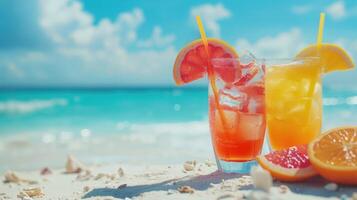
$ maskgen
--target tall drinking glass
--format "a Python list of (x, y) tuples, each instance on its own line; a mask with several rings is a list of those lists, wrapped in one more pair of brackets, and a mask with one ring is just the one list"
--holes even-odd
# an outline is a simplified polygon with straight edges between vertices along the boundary
[(269, 141), (272, 149), (276, 150), (302, 144), (307, 144), (317, 136), (321, 132), (322, 109), (321, 69), (320, 62), (320, 58), (287, 59), (266, 61), (267, 67), (265, 86), (266, 91), (267, 121), (269, 137)]
[(255, 159), (261, 152), (263, 144), (266, 127), (264, 88), (264, 64), (253, 59), (233, 59), (219, 58), (212, 60), (213, 67), (215, 72), (215, 82), (218, 92), (218, 101), (217, 103), (212, 89), (212, 85), (209, 86), (209, 118), (212, 142), (215, 153), (217, 163), (224, 172), (246, 173), (250, 171), (250, 167), (256, 163)]

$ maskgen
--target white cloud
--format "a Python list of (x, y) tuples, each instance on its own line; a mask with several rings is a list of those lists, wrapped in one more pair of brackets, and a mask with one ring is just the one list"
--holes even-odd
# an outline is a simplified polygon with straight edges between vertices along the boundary
[[(336, 43), (347, 49), (351, 52), (355, 52), (353, 53), (357, 52), (357, 40), (349, 40), (345, 38), (340, 38), (336, 40)], [(355, 56), (357, 57), (357, 53)]]
[(162, 34), (162, 30), (160, 26), (155, 26), (157, 27), (154, 27), (151, 37), (149, 39), (141, 41), (138, 42), (138, 46), (141, 47), (161, 47), (170, 44), (175, 40), (175, 36), (171, 34), (172, 35), (166, 35), (166, 36)]
[(37, 61), (42, 61), (46, 60), (46, 56), (43, 52), (37, 51), (29, 51), (21, 58), (24, 59), (26, 61), (32, 61), (30, 62)]
[(90, 46), (98, 48), (109, 46), (115, 44), (119, 46), (120, 45), (128, 44), (136, 41), (137, 37), (136, 30), (144, 21), (144, 16), (142, 10), (138, 8), (136, 8), (129, 12), (124, 12), (119, 14), (114, 22), (107, 19), (102, 19), (99, 23), (99, 25), (94, 25), (93, 16), (89, 13), (84, 11), (81, 3), (74, 0), (40, 0), (40, 6), (42, 11), (41, 16), (40, 23), (47, 34), (56, 42), (61, 45), (76, 45), (90, 47)]
[(252, 42), (245, 39), (241, 39), (237, 41), (236, 45), (236, 49), (241, 51), (248, 50), (258, 57), (271, 58), (289, 58), (295, 55), (299, 50), (305, 46), (302, 35), (301, 30), (297, 28), (292, 28), (291, 30), (277, 34), (276, 36), (267, 36), (257, 40), (256, 42)]
[[(41, 84), (45, 83), (57, 85), (68, 84), (74, 84), (91, 85), (95, 84), (118, 85), (125, 85), (164, 84), (173, 83), (171, 65), (177, 52), (172, 43), (176, 37), (172, 34), (164, 35), (160, 26), (155, 26), (152, 32), (152, 36), (146, 40), (138, 38), (137, 30), (145, 22), (144, 12), (139, 7), (119, 14), (113, 21), (105, 18), (95, 23), (92, 14), (84, 10), (80, 0), (39, 0), (40, 9), (39, 20), (40, 25), (53, 44), (53, 48), (49, 50), (36, 52), (24, 51), (0, 54), (0, 70), (4, 69), (12, 75), (2, 79), (0, 74), (0, 84), (9, 83), (22, 84)], [(19, 75), (21, 70), (24, 77), (17, 83), (11, 76)], [(12, 65), (1, 65), (10, 61), (14, 61)], [(136, 49), (131, 47), (141, 46), (149, 47)]]
[(191, 17), (194, 18), (198, 15), (202, 18), (204, 24), (206, 29), (215, 37), (219, 37), (220, 35), (220, 27), (218, 23), (218, 21), (228, 18), (231, 16), (231, 12), (221, 4), (220, 3), (215, 5), (211, 4), (205, 4), (192, 8), (190, 12)]
[(11, 62), (12, 63), (8, 63), (6, 66), (9, 73), (10, 71), (10, 74), (14, 75), (17, 78), (22, 78), (24, 76), (24, 72), (19, 68), (18, 68), (16, 64)]
[(41, 13), (40, 24), (53, 40), (58, 43), (64, 43), (68, 42), (66, 37), (71, 34), (78, 29), (82, 29), (90, 26), (93, 22), (93, 17), (89, 13), (83, 12), (82, 4), (78, 1), (66, 0), (59, 0), (61, 1), (53, 0), (40, 0), (39, 3)]
[(131, 12), (122, 13), (118, 15), (116, 23), (116, 27), (118, 28), (118, 32), (122, 34), (123, 39), (127, 40), (130, 42), (135, 41), (137, 36), (136, 35), (136, 29), (137, 29), (139, 25), (141, 25), (144, 20), (144, 16), (142, 10), (137, 8), (130, 13)]
[(336, 20), (342, 19), (343, 18), (347, 16), (347, 14), (345, 4), (343, 0), (338, 0), (327, 7), (326, 10), (327, 14), (331, 15), (332, 18)]
[[(327, 15), (332, 17), (332, 19), (336, 20), (340, 20), (348, 17), (357, 16), (357, 8), (356, 6), (352, 7), (347, 7), (344, 0), (336, 0), (332, 3), (327, 5), (324, 10), (327, 14)], [(312, 4), (306, 4), (304, 5), (298, 5), (292, 6), (291, 10), (294, 14), (298, 15), (302, 15), (310, 13), (317, 10), (317, 7)]]
[(311, 10), (312, 12), (313, 7), (310, 5), (297, 5), (292, 7), (292, 12), (295, 14), (302, 15), (310, 12)]

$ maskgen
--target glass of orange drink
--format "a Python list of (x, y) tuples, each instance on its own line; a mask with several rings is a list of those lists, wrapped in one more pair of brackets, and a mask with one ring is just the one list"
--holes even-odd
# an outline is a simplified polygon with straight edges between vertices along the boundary
[(322, 72), (319, 57), (306, 57), (304, 58), (286, 59), (266, 61), (267, 66), (265, 86), (266, 96), (265, 95), (266, 102), (267, 122), (269, 141), (271, 148), (275, 150), (282, 149), (296, 145), (307, 144), (313, 140), (316, 136), (320, 134), (322, 119), (322, 99), (321, 76)]
[[(215, 78), (214, 87), (212, 87), (212, 82), (209, 88), (209, 119), (211, 132), (211, 136), (217, 163), (220, 169), (225, 172), (246, 173), (250, 171), (250, 167), (256, 163), (255, 158), (261, 153), (263, 144), (266, 127), (264, 87), (264, 64), (245, 56), (241, 59), (235, 58), (224, 58), (212, 59), (213, 70), (217, 72)], [(216, 87), (219, 95), (217, 100), (215, 94), (211, 89)]]

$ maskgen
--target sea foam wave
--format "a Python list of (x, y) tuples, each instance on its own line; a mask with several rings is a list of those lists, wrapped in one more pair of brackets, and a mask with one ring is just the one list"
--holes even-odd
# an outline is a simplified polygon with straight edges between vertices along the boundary
[(338, 97), (329, 97), (323, 98), (323, 105), (328, 106), (345, 105), (357, 105), (357, 96), (352, 96), (344, 98)]
[(153, 123), (145, 124), (135, 123), (121, 122), (117, 124), (117, 132), (126, 134), (120, 134), (122, 140), (134, 142), (138, 142), (150, 144), (161, 142), (165, 143), (171, 141), (169, 142), (175, 144), (182, 143), (186, 143), (198, 139), (205, 138), (209, 138), (209, 127), (208, 120), (204, 120), (202, 121), (181, 122), (163, 123)]
[[(19, 169), (36, 169), (45, 166), (61, 167), (67, 154), (73, 154), (77, 156), (86, 163), (94, 163), (113, 162), (143, 164), (151, 163), (158, 164), (180, 164), (186, 160), (198, 160), (214, 159), (213, 149), (211, 144), (208, 121), (204, 120), (201, 121), (145, 123), (121, 122), (117, 123), (109, 132), (88, 127), (80, 130), (76, 129), (70, 130), (58, 127), (39, 130), (32, 130), (4, 135), (0, 135), (0, 163), (10, 163), (6, 166), (0, 165), (0, 173), (9, 167)], [(34, 156), (36, 156), (36, 162), (31, 162)], [(54, 157), (59, 159), (50, 159)]]
[(68, 103), (66, 99), (50, 99), (48, 100), (34, 100), (24, 101), (14, 100), (0, 101), (0, 113), (11, 114), (20, 114), (36, 112), (37, 111), (50, 108), (56, 106), (66, 106)]

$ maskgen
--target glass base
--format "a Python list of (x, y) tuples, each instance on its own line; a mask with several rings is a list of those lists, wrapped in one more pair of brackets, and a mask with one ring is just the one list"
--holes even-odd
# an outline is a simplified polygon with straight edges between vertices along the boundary
[(249, 174), (250, 172), (252, 167), (257, 165), (257, 163), (255, 160), (244, 162), (229, 162), (217, 159), (219, 168), (219, 170), (224, 172), (225, 173), (232, 173)]

